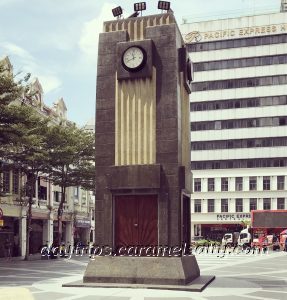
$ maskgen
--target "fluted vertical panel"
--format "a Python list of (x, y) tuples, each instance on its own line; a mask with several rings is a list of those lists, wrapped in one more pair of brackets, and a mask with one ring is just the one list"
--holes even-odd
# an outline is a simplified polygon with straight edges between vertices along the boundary
[(154, 164), (156, 155), (155, 139), (156, 133), (156, 71), (154, 67), (152, 78), (137, 79), (131, 80), (116, 81), (116, 87), (115, 132), (116, 147), (115, 148), (115, 165), (126, 165), (149, 164)]

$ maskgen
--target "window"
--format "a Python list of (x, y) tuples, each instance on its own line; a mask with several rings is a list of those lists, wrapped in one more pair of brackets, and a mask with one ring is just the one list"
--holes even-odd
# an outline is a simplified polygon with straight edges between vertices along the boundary
[(262, 127), (266, 127), (279, 126), (279, 122), (282, 126), (287, 124), (287, 117), (285, 116), (283, 117), (277, 117), (269, 118), (265, 117), (261, 118), (228, 120), (216, 121), (209, 121), (191, 122), (190, 125), (191, 131), (216, 130), (224, 129), (243, 128)]
[(255, 198), (250, 198), (249, 202), (250, 206), (249, 204), (250, 210), (250, 211), (255, 210), (257, 210), (257, 199)]
[(195, 178), (194, 181), (194, 191), (196, 192), (200, 192), (201, 190), (201, 178)]
[(263, 190), (270, 190), (270, 176), (264, 176), (263, 179)]
[(257, 178), (255, 177), (249, 177), (249, 190), (257, 190)]
[(10, 193), (10, 171), (8, 170), (4, 170), (3, 173), (3, 185), (2, 189), (3, 193)]
[(74, 198), (78, 198), (79, 196), (79, 187), (74, 187)]
[(61, 192), (57, 191), (54, 191), (54, 202), (55, 202), (59, 203), (61, 199)]
[(284, 190), (285, 186), (284, 188), (285, 184), (285, 177), (283, 176), (277, 176), (277, 190)]
[(228, 191), (228, 178), (221, 178), (221, 191)]
[(273, 56), (253, 57), (249, 58), (235, 59), (216, 61), (212, 61), (197, 63), (194, 64), (194, 70), (195, 72), (202, 71), (214, 70), (227, 69), (239, 68), (255, 66), (272, 65), (279, 64), (283, 64), (287, 63), (287, 55), (277, 55)]
[(218, 90), (225, 89), (229, 89), (249, 87), (263, 86), (276, 85), (286, 84), (287, 82), (287, 75), (277, 75), (273, 76), (257, 77), (249, 78), (231, 79), (227, 80), (207, 81), (193, 83), (192, 86), (193, 91)]
[(189, 44), (188, 43), (187, 48), (189, 52), (208, 51), (223, 49), (238, 48), (240, 47), (257, 46), (265, 45), (286, 43), (287, 41), (287, 35), (285, 34), (281, 34), (280, 36), (276, 35), (268, 36), (257, 37), (245, 38), (230, 40), (215, 41), (200, 43)]
[(236, 212), (243, 212), (243, 199), (236, 199)]
[(86, 194), (87, 192), (83, 190), (81, 190), (82, 198), (81, 202), (83, 204), (81, 205), (86, 205), (87, 203), (87, 199)]
[(213, 178), (208, 178), (208, 191), (214, 191), (215, 189), (215, 179)]
[(18, 170), (14, 170), (13, 173), (13, 187), (12, 185), (13, 194), (18, 194), (19, 192), (19, 172)]
[(215, 208), (214, 210), (214, 199), (208, 199), (208, 212), (214, 212)]
[(277, 198), (277, 209), (285, 209), (285, 198)]
[(39, 200), (47, 200), (47, 187), (39, 185), (38, 190), (38, 196)]
[(200, 213), (201, 211), (201, 200), (199, 199), (195, 199), (194, 202), (194, 212), (196, 213)]
[(228, 212), (228, 199), (221, 199), (221, 212)]
[(269, 198), (264, 198), (263, 201), (263, 209), (266, 210), (270, 210), (271, 208), (271, 199)]
[(243, 178), (241, 177), (236, 177), (235, 182), (235, 190), (238, 191), (242, 191), (243, 187)]
[(191, 169), (194, 170), (218, 169), (244, 168), (260, 168), (265, 167), (263, 168), (270, 167), (287, 167), (287, 158), (255, 158), (251, 159), (234, 159), (230, 160), (214, 161), (195, 161), (197, 162), (192, 161), (191, 164)]
[(264, 97), (249, 98), (237, 99), (230, 99), (222, 101), (223, 100), (217, 101), (207, 101), (204, 103), (199, 102), (195, 102), (190, 104), (190, 111), (204, 111), (208, 110), (229, 109), (251, 107), (255, 107), (275, 105), (283, 105), (287, 104), (287, 97), (285, 94), (284, 96)]
[(271, 147), (275, 146), (279, 147), (283, 146), (287, 146), (287, 138), (285, 137), (279, 137), (277, 138), (269, 138), (247, 139), (225, 140), (214, 141), (192, 142), (191, 143), (191, 149), (194, 150), (198, 150), (225, 149), (242, 148), (263, 147)]

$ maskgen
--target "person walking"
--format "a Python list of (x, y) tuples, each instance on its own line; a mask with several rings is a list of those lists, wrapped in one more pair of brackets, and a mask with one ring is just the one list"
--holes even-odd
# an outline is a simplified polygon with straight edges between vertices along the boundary
[(287, 237), (286, 235), (285, 242), (285, 249), (284, 249), (287, 253)]
[(7, 238), (4, 244), (4, 246), (6, 254), (6, 260), (8, 261), (12, 259), (12, 252), (11, 254), (12, 248), (11, 250), (12, 246), (12, 245), (9, 239), (10, 238)]

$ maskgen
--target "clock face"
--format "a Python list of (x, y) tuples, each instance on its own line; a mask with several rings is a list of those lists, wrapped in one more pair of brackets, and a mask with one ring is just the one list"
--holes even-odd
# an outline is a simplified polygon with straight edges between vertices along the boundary
[(123, 66), (126, 70), (131, 71), (137, 71), (141, 69), (145, 64), (146, 60), (146, 55), (145, 51), (141, 48), (137, 46), (133, 46), (129, 48), (123, 53), (122, 60)]

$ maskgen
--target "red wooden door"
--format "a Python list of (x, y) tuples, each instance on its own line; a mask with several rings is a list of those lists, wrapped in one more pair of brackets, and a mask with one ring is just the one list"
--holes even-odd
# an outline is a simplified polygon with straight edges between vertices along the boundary
[(115, 247), (124, 246), (138, 246), (136, 245), (150, 246), (158, 244), (158, 204), (156, 195), (138, 195), (134, 196), (119, 196), (115, 197)]

